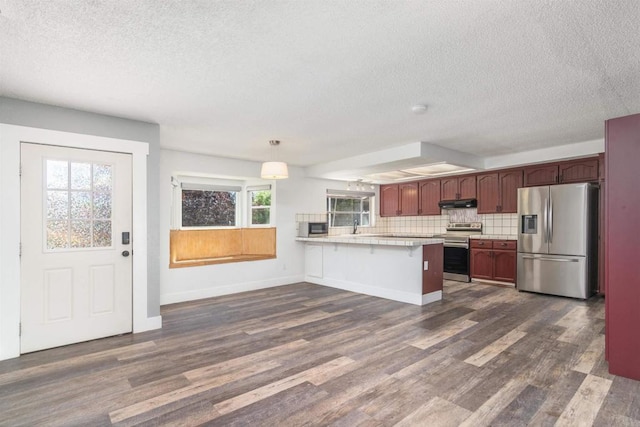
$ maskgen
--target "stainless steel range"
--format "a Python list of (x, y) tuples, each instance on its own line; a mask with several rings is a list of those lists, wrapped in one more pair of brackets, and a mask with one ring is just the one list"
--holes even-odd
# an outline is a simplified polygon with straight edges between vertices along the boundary
[(469, 245), (470, 235), (482, 234), (482, 223), (476, 222), (471, 223), (449, 223), (446, 228), (446, 233), (434, 237), (436, 237), (444, 239), (444, 279), (466, 282), (470, 282), (470, 254)]

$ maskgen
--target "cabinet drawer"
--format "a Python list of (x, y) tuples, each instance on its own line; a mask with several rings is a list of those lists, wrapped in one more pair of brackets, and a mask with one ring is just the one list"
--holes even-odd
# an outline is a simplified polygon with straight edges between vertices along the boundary
[(494, 240), (493, 243), (493, 249), (510, 250), (516, 250), (517, 242), (513, 240)]
[(473, 248), (480, 248), (491, 249), (492, 247), (492, 240), (485, 240), (473, 239), (471, 240), (470, 241), (470, 247)]

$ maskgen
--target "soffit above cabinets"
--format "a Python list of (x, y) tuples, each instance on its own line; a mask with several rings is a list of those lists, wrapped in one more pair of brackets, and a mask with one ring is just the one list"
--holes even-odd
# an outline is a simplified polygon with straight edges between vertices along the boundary
[(604, 140), (593, 140), (579, 143), (500, 156), (490, 157), (478, 157), (425, 142), (411, 143), (376, 152), (361, 155), (309, 167), (304, 170), (309, 177), (381, 184), (426, 179), (472, 172), (479, 172), (510, 167), (521, 166), (558, 160), (565, 160), (593, 155), (604, 151)]

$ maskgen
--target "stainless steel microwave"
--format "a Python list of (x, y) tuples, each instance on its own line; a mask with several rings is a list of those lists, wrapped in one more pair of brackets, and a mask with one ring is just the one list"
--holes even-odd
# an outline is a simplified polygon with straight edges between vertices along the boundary
[(328, 235), (328, 222), (300, 222), (299, 224), (298, 237), (320, 237)]

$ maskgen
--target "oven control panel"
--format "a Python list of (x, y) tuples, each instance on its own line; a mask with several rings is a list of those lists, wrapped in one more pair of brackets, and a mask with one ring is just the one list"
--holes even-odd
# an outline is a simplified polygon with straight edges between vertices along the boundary
[(446, 229), (446, 230), (451, 231), (478, 231), (482, 229), (482, 223), (480, 222), (473, 222), (471, 223), (448, 223)]

